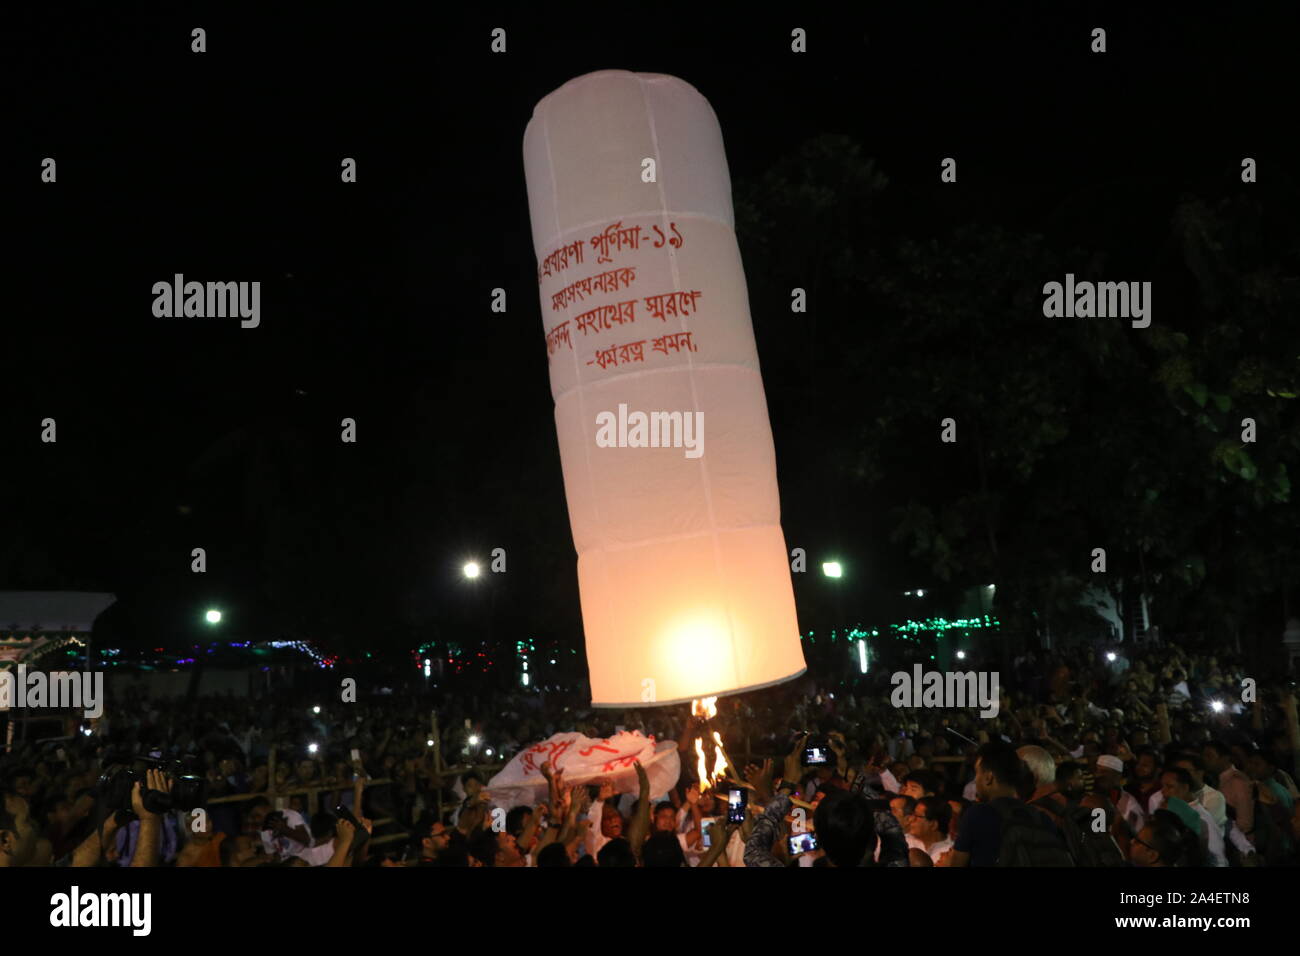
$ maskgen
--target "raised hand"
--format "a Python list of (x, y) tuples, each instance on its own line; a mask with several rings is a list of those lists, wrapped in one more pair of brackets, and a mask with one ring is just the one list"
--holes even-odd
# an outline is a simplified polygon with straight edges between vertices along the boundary
[(578, 783), (568, 790), (568, 805), (566, 817), (569, 823), (573, 824), (584, 812), (589, 807), (590, 799), (586, 786)]
[(810, 735), (805, 733), (791, 752), (785, 758), (783, 779), (797, 783), (802, 775), (802, 756)]

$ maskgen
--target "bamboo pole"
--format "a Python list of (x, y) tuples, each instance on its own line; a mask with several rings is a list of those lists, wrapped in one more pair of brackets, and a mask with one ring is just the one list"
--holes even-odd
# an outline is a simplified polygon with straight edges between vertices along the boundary
[(268, 764), (267, 795), (271, 800), (272, 804), (275, 809), (282, 809), (276, 794), (276, 747), (272, 744), (268, 754)]
[[(260, 797), (272, 798), (279, 797), (287, 797), (299, 794), (316, 794), (336, 791), (347, 790), (348, 786), (332, 785), (317, 785), (308, 787), (292, 787), (278, 794), (269, 789), (265, 792), (236, 794), (212, 798), (207, 801), (208, 804), (217, 804), (232, 803), (249, 800)], [(383, 778), (375, 780), (366, 780), (365, 786), (387, 785), (394, 781), (390, 778)]]

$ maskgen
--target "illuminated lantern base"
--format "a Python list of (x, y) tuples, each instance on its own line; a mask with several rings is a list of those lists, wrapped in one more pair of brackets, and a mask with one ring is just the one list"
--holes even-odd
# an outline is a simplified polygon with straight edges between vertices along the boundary
[[(798, 627), (788, 593), (766, 586), (769, 581), (788, 581), (785, 541), (778, 525), (656, 542), (616, 551), (591, 551), (580, 556), (578, 566), (583, 616), (588, 633), (619, 635), (619, 653), (588, 656), (595, 707), (631, 707), (685, 703), (697, 698), (755, 690), (798, 677), (806, 668), (799, 641), (773, 642), (755, 638), (774, 629), (797, 635)], [(600, 699), (599, 688), (637, 686), (643, 688), (643, 699), (627, 701)], [(601, 582), (608, 577), (620, 582), (617, 602), (593, 600), (588, 596), (611, 593)]]

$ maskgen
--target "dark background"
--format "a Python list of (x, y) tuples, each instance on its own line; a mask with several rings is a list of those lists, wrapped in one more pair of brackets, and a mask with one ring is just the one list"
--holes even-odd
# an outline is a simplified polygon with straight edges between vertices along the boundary
[[(1272, 647), (1297, 597), (1299, 527), (1290, 484), (1300, 458), (1297, 212), (1295, 18), (1284, 5), (992, 4), (766, 15), (748, 7), (567, 5), (461, 16), (319, 4), (285, 12), (231, 12), (226, 5), (18, 8), (4, 12), (3, 208), (8, 234), (0, 423), (0, 588), (115, 591), (95, 639), (122, 646), (181, 645), (203, 633), (202, 609), (223, 607), (225, 637), (305, 637), (336, 649), (407, 649), (428, 640), (534, 638), (582, 647), (576, 575), (552, 415), (521, 155), (523, 131), (537, 100), (572, 77), (608, 67), (675, 74), (709, 98), (723, 128), (777, 453), (786, 541), (808, 551), (809, 573), (794, 576), (802, 628), (918, 616), (900, 590), (930, 587), (926, 613), (955, 613), (963, 589), (997, 581), (999, 612), (1011, 637), (1029, 641), (1048, 620), (1068, 631), (1094, 546), (1108, 548), (1111, 581), (1137, 580), (1153, 597), (1162, 628)], [(1088, 279), (1154, 282), (1152, 328), (1132, 330), (1126, 320), (1044, 319), (1041, 286), (1069, 272)], [(153, 318), (151, 285), (178, 272), (196, 280), (262, 281), (262, 324)], [(467, 586), (459, 567), (504, 546), (509, 570)], [(848, 575), (835, 585), (817, 570), (823, 558), (843, 559)], [(1242, 416), (1258, 420), (1259, 444), (1241, 448)], [(809, 290), (809, 314), (788, 312), (792, 287)], [(940, 418), (958, 419), (958, 444), (938, 442)], [(791, 27), (808, 30), (808, 54), (789, 52)], [(358, 184), (338, 181), (343, 156), (358, 160)], [(58, 184), (39, 182), (42, 157), (57, 158)], [(1259, 183), (1240, 182), (1241, 157), (1258, 160)], [(339, 442), (341, 418), (357, 419), (359, 443)], [(57, 419), (58, 444), (41, 444), (39, 421)], [(1108, 53), (1090, 53), (1092, 27), (1107, 28)], [(190, 573), (190, 550), (207, 548), (208, 573)], [(958, 159), (957, 184), (939, 182), (944, 156)], [(207, 53), (190, 53), (192, 27), (207, 29)], [(507, 54), (488, 51), (495, 26), (507, 29)], [(510, 296), (506, 315), (488, 310), (496, 286)]]

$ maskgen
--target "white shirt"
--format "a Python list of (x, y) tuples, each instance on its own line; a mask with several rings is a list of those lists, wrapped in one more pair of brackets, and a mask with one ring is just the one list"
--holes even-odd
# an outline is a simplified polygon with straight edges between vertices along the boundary
[(945, 838), (933, 844), (928, 849), (920, 839), (912, 835), (908, 834), (906, 838), (908, 849), (918, 849), (927, 853), (935, 865), (939, 864), (940, 859), (944, 853), (953, 848), (954, 844), (951, 838)]
[(335, 849), (333, 841), (328, 841), (321, 845), (304, 849), (294, 855), (304, 860), (313, 867), (322, 866), (328, 863), (334, 854)]
[(1226, 801), (1223, 794), (1207, 784), (1201, 787), (1195, 794), (1196, 800), (1209, 811), (1220, 831), (1226, 831), (1227, 826)]
[(1216, 867), (1225, 867), (1229, 865), (1225, 852), (1223, 833), (1216, 824), (1211, 814), (1198, 802), (1194, 801), (1190, 804), (1202, 819), (1206, 835), (1206, 847), (1212, 865)]
[[(261, 835), (262, 842), (266, 853), (279, 859), (300, 855), (301, 851), (308, 849), (307, 845), (299, 842), (287, 836), (272, 838), (270, 831), (262, 830)], [(297, 811), (286, 808), (282, 812), (290, 830), (301, 827), (310, 833), (310, 828), (302, 815)]]
[(611, 840), (601, 833), (601, 822), (603, 814), (604, 801), (596, 800), (592, 804), (588, 813), (588, 818), (591, 822), (586, 834), (585, 847), (588, 855), (595, 859), (603, 846)]
[(1235, 822), (1229, 820), (1227, 823), (1226, 833), (1227, 841), (1232, 843), (1235, 848), (1244, 856), (1248, 855), (1255, 852), (1255, 848), (1249, 841), (1242, 831), (1236, 827)]
[[(1213, 814), (1200, 802), (1199, 798), (1195, 797), (1190, 805), (1202, 819), (1206, 832), (1206, 838), (1202, 841), (1210, 859), (1210, 865), (1218, 867), (1229, 865), (1225, 853), (1224, 829), (1216, 822)], [(1150, 806), (1152, 815), (1165, 804), (1163, 791), (1158, 791), (1151, 797)]]

